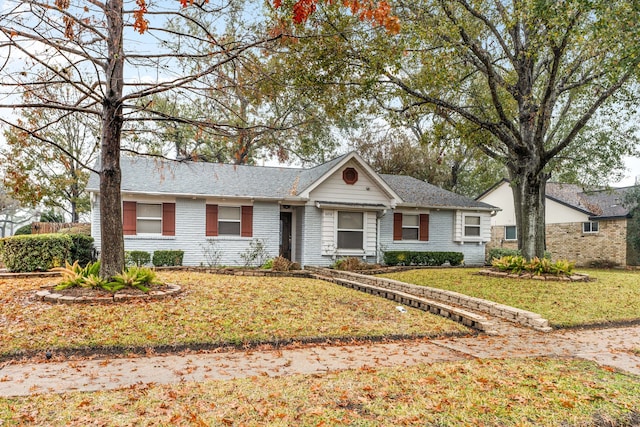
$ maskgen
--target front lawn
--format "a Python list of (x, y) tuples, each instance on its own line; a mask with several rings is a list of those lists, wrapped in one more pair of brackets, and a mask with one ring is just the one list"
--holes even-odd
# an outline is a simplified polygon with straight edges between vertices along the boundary
[(586, 361), (550, 359), (522, 359), (518, 360), (476, 360), (394, 368), (353, 370), (323, 375), (299, 375), (275, 378), (263, 376), (239, 380), (163, 385), (141, 385), (121, 390), (90, 393), (49, 394), (0, 400), (0, 420), (5, 420), (3, 426), (16, 425), (124, 425), (167, 426), (171, 425), (324, 426), (348, 425), (367, 426), (431, 425), (436, 426), (482, 425), (499, 426), (636, 425), (640, 420), (640, 406), (637, 398), (640, 394), (640, 378), (613, 372)]
[(0, 358), (11, 354), (44, 350), (90, 348), (98, 351), (112, 347), (117, 351), (125, 351), (126, 347), (141, 348), (189, 345), (247, 345), (294, 340), (320, 340), (399, 336), (436, 336), (448, 334), (465, 334), (471, 331), (461, 325), (415, 309), (402, 313), (396, 310), (396, 303), (318, 280), (294, 278), (273, 278), (213, 275), (201, 273), (172, 272), (159, 274), (161, 279), (182, 285), (184, 291), (179, 297), (158, 301), (95, 305), (76, 304), (70, 305), (44, 303), (34, 299), (33, 294), (39, 287), (57, 281), (50, 279), (0, 279)]
[(422, 269), (386, 274), (382, 276), (410, 283), (453, 291), (468, 295), (493, 301), (541, 314), (545, 318), (555, 327), (570, 327), (617, 322), (635, 321), (640, 319), (640, 271), (590, 270), (585, 271), (596, 281), (588, 282), (567, 282), (496, 278), (477, 275), (478, 269), (447, 268), (449, 269)]

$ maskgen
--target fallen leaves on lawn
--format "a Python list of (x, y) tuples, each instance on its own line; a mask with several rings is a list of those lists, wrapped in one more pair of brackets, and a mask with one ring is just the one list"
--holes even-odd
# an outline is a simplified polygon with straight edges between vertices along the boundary
[(35, 424), (42, 425), (147, 425), (340, 425), (493, 425), (554, 426), (591, 424), (596, 416), (622, 424), (639, 411), (640, 380), (635, 377), (607, 371), (590, 362), (556, 359), (520, 359), (516, 360), (475, 360), (408, 367), (352, 370), (322, 375), (300, 375), (276, 378), (261, 376), (239, 380), (198, 383), (187, 382), (171, 385), (138, 385), (117, 391), (42, 395), (12, 399), (0, 399), (0, 419), (8, 420), (7, 425)]
[(160, 273), (160, 279), (181, 285), (184, 291), (179, 297), (153, 301), (131, 301), (113, 304), (50, 304), (38, 301), (32, 295), (43, 286), (55, 284), (56, 279), (13, 279), (0, 281), (0, 354), (49, 349), (147, 347), (151, 353), (154, 347), (191, 344), (226, 345), (255, 345), (261, 343), (318, 339), (400, 336), (435, 336), (454, 333), (468, 333), (468, 329), (461, 325), (415, 309), (409, 309), (407, 313), (398, 313), (393, 302), (324, 282), (310, 279), (227, 276), (188, 272)]

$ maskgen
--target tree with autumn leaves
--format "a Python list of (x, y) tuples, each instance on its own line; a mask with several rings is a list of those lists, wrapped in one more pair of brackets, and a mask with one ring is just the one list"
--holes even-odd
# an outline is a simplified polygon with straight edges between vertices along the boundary
[[(120, 154), (128, 140), (135, 139), (140, 121), (161, 121), (182, 119), (155, 109), (152, 98), (163, 94), (187, 102), (207, 89), (204, 77), (256, 47), (273, 39), (261, 34), (245, 34), (240, 40), (228, 40), (220, 36), (213, 22), (223, 20), (227, 9), (240, 2), (234, 0), (205, 2), (167, 2), (149, 5), (143, 0), (137, 0), (135, 5), (125, 4), (123, 0), (89, 1), (56, 0), (52, 3), (45, 1), (6, 1), (0, 15), (0, 48), (4, 59), (0, 66), (1, 108), (6, 112), (0, 120), (27, 138), (42, 144), (56, 143), (45, 132), (52, 124), (34, 123), (14, 117), (10, 114), (42, 110), (55, 111), (57, 116), (69, 119), (91, 116), (99, 122), (100, 167), (94, 171), (100, 178), (99, 212), (101, 224), (101, 276), (111, 277), (123, 270), (124, 254), (120, 186), (121, 179)], [(63, 98), (53, 97), (41, 88), (65, 86), (70, 92)], [(187, 70), (178, 66), (180, 61), (191, 61), (195, 65)], [(163, 39), (180, 45), (179, 51), (168, 47)], [(196, 34), (181, 29), (195, 26), (201, 29)], [(186, 13), (186, 9), (197, 9), (198, 13)]]
[[(311, 73), (373, 97), (379, 105), (402, 114), (439, 117), (455, 127), (465, 126), (468, 142), (506, 167), (513, 187), (520, 249), (527, 258), (543, 256), (545, 245), (544, 211), (545, 185), (553, 173), (566, 168), (619, 165), (621, 156), (637, 152), (637, 135), (628, 124), (635, 111), (636, 85), (640, 63), (640, 10), (633, 1), (583, 0), (548, 1), (542, 0), (433, 0), (391, 1), (274, 0), (282, 30), (294, 33), (291, 49), (302, 62), (311, 64)], [(598, 128), (609, 130), (605, 136)]]
[[(231, 40), (221, 36), (211, 24), (223, 17), (233, 1), (148, 3), (140, 0), (129, 9), (122, 0), (92, 1), (57, 0), (52, 4), (41, 1), (6, 2), (0, 16), (1, 50), (6, 53), (0, 71), (3, 95), (0, 107), (8, 110), (51, 109), (70, 117), (89, 115), (100, 121), (100, 199), (102, 276), (113, 276), (124, 266), (120, 188), (120, 154), (129, 139), (137, 137), (139, 122), (170, 121), (199, 125), (193, 119), (169, 115), (153, 101), (162, 95), (188, 103), (207, 92), (206, 77), (260, 45), (277, 39), (314, 74), (295, 78), (305, 83), (334, 84), (338, 87), (323, 103), (350, 102), (359, 96), (374, 94), (375, 103), (400, 114), (434, 115), (449, 124), (452, 129), (463, 129), (468, 141), (489, 156), (501, 161), (509, 171), (519, 208), (517, 219), (523, 252), (528, 256), (541, 255), (544, 248), (544, 184), (565, 153), (580, 153), (575, 141), (585, 141), (585, 131), (593, 120), (610, 121), (628, 106), (639, 61), (638, 12), (631, 2), (514, 0), (510, 1), (470, 1), (274, 0), (278, 17), (269, 35), (249, 34)], [(51, 143), (40, 127), (9, 117), (0, 119), (34, 140)], [(45, 96), (39, 88), (62, 84), (72, 89), (71, 99), (63, 101)], [(614, 158), (629, 147), (623, 143), (613, 150), (606, 144), (599, 150)], [(192, 62), (192, 68), (175, 67), (181, 62)], [(182, 31), (190, 26), (200, 28), (197, 32)], [(311, 37), (297, 37), (309, 29)], [(166, 40), (180, 49), (168, 48)], [(198, 13), (185, 13), (185, 7)]]

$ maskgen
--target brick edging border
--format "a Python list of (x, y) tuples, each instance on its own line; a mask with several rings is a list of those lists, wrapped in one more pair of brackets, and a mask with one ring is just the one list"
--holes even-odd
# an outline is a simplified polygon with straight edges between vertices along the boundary
[(149, 293), (135, 295), (123, 293), (116, 293), (111, 296), (99, 297), (95, 297), (83, 296), (75, 297), (68, 295), (64, 295), (51, 290), (43, 290), (36, 292), (36, 296), (40, 301), (54, 303), (72, 304), (79, 303), (113, 303), (130, 301), (149, 300), (155, 300), (167, 298), (175, 295), (181, 292), (181, 287), (176, 284), (166, 284), (169, 289), (162, 291), (149, 291)]
[(498, 277), (518, 279), (527, 279), (543, 281), (554, 281), (577, 282), (588, 282), (592, 280), (588, 274), (576, 273), (570, 276), (542, 275), (537, 275), (532, 273), (524, 272), (518, 274), (499, 271), (489, 269), (485, 269), (480, 271), (476, 274), (480, 275), (494, 277)]
[(552, 330), (547, 319), (545, 319), (539, 314), (483, 299), (469, 296), (452, 291), (411, 284), (391, 279), (376, 277), (357, 273), (314, 267), (305, 267), (321, 275), (336, 277), (358, 282), (380, 288), (387, 289), (459, 306), (464, 308), (481, 312), (523, 325), (546, 333)]

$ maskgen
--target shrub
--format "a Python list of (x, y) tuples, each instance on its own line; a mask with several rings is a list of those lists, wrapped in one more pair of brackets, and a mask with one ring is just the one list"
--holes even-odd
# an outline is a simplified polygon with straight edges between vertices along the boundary
[(538, 275), (544, 274), (561, 275), (570, 275), (575, 267), (575, 263), (564, 260), (560, 260), (553, 262), (547, 258), (541, 259), (535, 256), (530, 262), (521, 256), (506, 256), (498, 259), (493, 259), (492, 266), (501, 271), (518, 274), (524, 271)]
[(99, 277), (100, 267), (100, 262), (89, 263), (84, 267), (81, 266), (77, 260), (72, 265), (65, 261), (65, 267), (57, 267), (52, 270), (62, 273), (63, 280), (55, 287), (55, 290), (62, 290), (73, 287), (77, 287), (94, 288), (101, 287), (108, 282), (107, 281)]
[(157, 284), (158, 282), (155, 272), (148, 268), (142, 267), (130, 267), (121, 273), (113, 277), (111, 283), (121, 289), (125, 287), (132, 287), (140, 290), (147, 293), (149, 290), (148, 285)]
[(144, 265), (149, 264), (151, 260), (151, 253), (144, 251), (125, 251), (125, 262), (127, 266), (135, 266), (140, 267)]
[(294, 267), (294, 263), (286, 258), (282, 257), (283, 256), (279, 256), (277, 257), (272, 259), (271, 262), (271, 269), (275, 271), (290, 271)]
[(154, 252), (152, 260), (152, 264), (157, 267), (160, 266), (181, 266), (183, 262), (184, 252), (183, 250), (159, 250)]
[(491, 264), (492, 260), (502, 258), (508, 256), (521, 256), (521, 251), (517, 249), (499, 248), (493, 248), (488, 251), (487, 260), (488, 263)]
[(265, 243), (262, 239), (255, 239), (251, 241), (247, 250), (240, 254), (240, 258), (242, 259), (244, 267), (259, 266), (263, 265), (269, 257)]
[(70, 251), (69, 262), (78, 261), (81, 266), (95, 261), (95, 256), (94, 241), (93, 237), (83, 234), (68, 234), (72, 241), (72, 246)]
[(204, 257), (206, 261), (206, 265), (209, 267), (218, 267), (223, 254), (222, 250), (218, 246), (217, 242), (214, 240), (209, 240), (204, 244), (200, 245)]
[(19, 227), (14, 233), (14, 236), (23, 235), (27, 235), (31, 234), (32, 229), (31, 224), (30, 224)]
[(497, 259), (493, 259), (491, 265), (501, 271), (508, 272), (516, 273), (517, 274), (525, 270), (526, 260), (522, 256), (517, 255), (513, 256), (505, 256)]
[(157, 284), (158, 282), (155, 272), (148, 268), (133, 267), (127, 268), (121, 273), (113, 277), (110, 281), (99, 277), (100, 267), (100, 262), (90, 263), (83, 267), (76, 261), (73, 265), (66, 262), (65, 267), (59, 267), (54, 269), (62, 274), (63, 280), (54, 288), (57, 290), (62, 290), (74, 287), (93, 288), (101, 288), (107, 291), (114, 293), (127, 287), (135, 288), (145, 292), (149, 291), (148, 285)]
[(355, 257), (349, 257), (336, 260), (332, 267), (338, 270), (349, 271), (355, 271), (364, 270), (369, 268), (369, 264), (368, 264), (360, 259)]
[(407, 251), (388, 251), (384, 253), (384, 264), (391, 266), (400, 265), (433, 266), (440, 266), (448, 262), (452, 266), (456, 266), (461, 265), (464, 259), (464, 255), (459, 252), (429, 252)]
[[(508, 256), (521, 256), (521, 251), (517, 249), (499, 248), (493, 248), (489, 250), (487, 257), (487, 262), (491, 265), (492, 260), (502, 258)], [(545, 250), (544, 257), (546, 259), (551, 260), (551, 253)]]
[(0, 254), (5, 265), (10, 271), (17, 272), (22, 272), (45, 271), (55, 267), (59, 267), (69, 258), (73, 243), (71, 237), (67, 235), (57, 234), (43, 234), (39, 235), (21, 235), (0, 239)]

